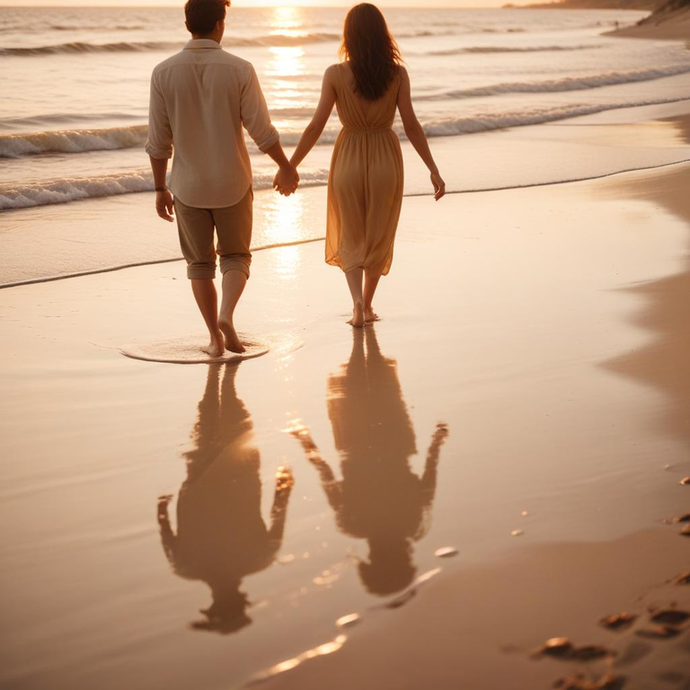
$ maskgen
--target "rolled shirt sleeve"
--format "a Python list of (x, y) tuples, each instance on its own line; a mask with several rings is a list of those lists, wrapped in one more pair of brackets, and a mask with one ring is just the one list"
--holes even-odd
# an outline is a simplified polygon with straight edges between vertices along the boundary
[(272, 125), (267, 105), (254, 68), (250, 64), (246, 82), (242, 87), (240, 108), (242, 123), (250, 136), (262, 152), (266, 151), (279, 141), (280, 137), (276, 128)]
[(146, 151), (153, 159), (168, 159), (172, 157), (173, 151), (173, 144), (172, 131), (164, 98), (157, 81), (157, 74), (154, 70), (151, 79), (148, 132), (148, 137), (145, 146)]

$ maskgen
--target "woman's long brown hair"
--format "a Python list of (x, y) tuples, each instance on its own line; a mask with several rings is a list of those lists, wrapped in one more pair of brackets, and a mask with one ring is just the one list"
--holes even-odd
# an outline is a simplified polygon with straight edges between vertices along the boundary
[(355, 80), (356, 91), (367, 100), (375, 101), (385, 94), (402, 62), (401, 53), (395, 40), (388, 29), (384, 16), (374, 4), (362, 3), (353, 7), (346, 16), (344, 27), (344, 37), (340, 52), (342, 57), (349, 61)]

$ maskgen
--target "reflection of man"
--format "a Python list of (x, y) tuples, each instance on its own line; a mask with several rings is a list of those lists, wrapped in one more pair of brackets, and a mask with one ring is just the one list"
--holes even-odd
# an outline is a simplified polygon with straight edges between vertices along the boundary
[(415, 436), (401, 392), (394, 360), (383, 358), (373, 328), (367, 328), (364, 333), (355, 329), (352, 355), (339, 373), (331, 376), (328, 383), (328, 408), (336, 446), (341, 455), (342, 480), (337, 480), (330, 466), (324, 461), (306, 429), (295, 431), (310, 461), (319, 472), (324, 490), (335, 513), (338, 526), (346, 534), (368, 540), (370, 558), (359, 565), (360, 576), (367, 590), (374, 594), (385, 595), (400, 591), (411, 583), (416, 571), (412, 556), (412, 543), (422, 538), (428, 527), (428, 517), (434, 497), (440, 448), (448, 433), (445, 424), (438, 425), (429, 448), (423, 475), (419, 477), (411, 469), (409, 459), (416, 453)]
[[(244, 127), (260, 149), (271, 157), (280, 167), (274, 183), (284, 195), (296, 190), (299, 178), (283, 152), (278, 133), (271, 123), (265, 100), (254, 69), (250, 63), (224, 51), (220, 44), (225, 28), (226, 9), (230, 0), (189, 0), (185, 6), (186, 25), (192, 37), (183, 50), (158, 65), (152, 73), (148, 138), (146, 150), (150, 157), (156, 190), (156, 209), (159, 217), (172, 222), (173, 205), (176, 214), (182, 252), (188, 264), (187, 271), (196, 301), (210, 333), (210, 344), (203, 350), (213, 357), (221, 356), (226, 349), (236, 352), (245, 351), (234, 329), (233, 314), (249, 276), (253, 194), (251, 164), (242, 133)], [(223, 296), (219, 315), (214, 282), (217, 251), (219, 256), (223, 282)], [(172, 155), (175, 150), (171, 179), (172, 195), (166, 186), (167, 161)], [(214, 248), (214, 227), (219, 238)]]
[(169, 495), (159, 500), (158, 515), (163, 548), (175, 572), (186, 579), (205, 581), (211, 589), (213, 600), (210, 608), (201, 611), (207, 619), (193, 624), (194, 628), (229, 633), (240, 629), (252, 622), (246, 612), (249, 603), (245, 593), (240, 590), (242, 580), (246, 575), (263, 570), (272, 564), (281, 546), (289, 497), (294, 482), (289, 470), (281, 469), (278, 474), (272, 511), (270, 529), (266, 527), (261, 512), (260, 456), (257, 449), (251, 445), (252, 427), (250, 417), (235, 391), (234, 378), (238, 368), (226, 365), (221, 392), (219, 388), (220, 367), (212, 366), (209, 371), (205, 393), (199, 405), (199, 416), (193, 435), (195, 448), (187, 453), (187, 478), (181, 488), (177, 504), (177, 533), (173, 533), (168, 514)]

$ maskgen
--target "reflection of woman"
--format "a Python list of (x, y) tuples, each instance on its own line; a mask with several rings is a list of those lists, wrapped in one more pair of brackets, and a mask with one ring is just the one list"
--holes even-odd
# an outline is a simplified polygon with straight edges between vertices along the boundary
[(399, 591), (411, 583), (416, 570), (412, 560), (412, 543), (424, 536), (428, 526), (428, 516), (434, 497), (440, 448), (448, 433), (445, 425), (438, 424), (427, 455), (424, 473), (420, 479), (412, 470), (408, 459), (416, 453), (415, 437), (399, 385), (395, 361), (382, 357), (373, 328), (355, 331), (351, 357), (340, 373), (331, 376), (328, 383), (328, 408), (336, 446), (341, 455), (342, 480), (337, 481), (331, 468), (323, 459), (307, 431), (303, 429), (294, 432), (301, 442), (309, 460), (319, 471), (323, 487), (341, 530), (351, 536), (368, 540), (370, 558), (358, 566), (364, 586), (373, 594), (384, 595)]
[(291, 474), (283, 469), (278, 474), (270, 528), (266, 527), (261, 514), (261, 484), (259, 474), (260, 457), (257, 449), (251, 445), (252, 427), (249, 415), (236, 393), (234, 382), (237, 367), (226, 366), (221, 390), (219, 391), (220, 366), (210, 366), (204, 395), (199, 405), (198, 421), (193, 433), (194, 449), (186, 453), (188, 475), (180, 490), (177, 505), (177, 534), (173, 534), (168, 515), (169, 495), (159, 500), (158, 517), (164, 550), (175, 572), (186, 579), (204, 581), (210, 586), (213, 600), (209, 608), (201, 611), (207, 619), (192, 624), (196, 628), (228, 633), (238, 630), (251, 622), (246, 613), (249, 602), (239, 585), (245, 576), (265, 569), (272, 563), (281, 546), (288, 501), (293, 482)]
[(307, 127), (290, 161), (297, 167), (317, 142), (336, 104), (343, 127), (335, 144), (329, 177), (326, 252), (326, 262), (341, 268), (346, 276), (353, 302), (352, 325), (359, 327), (378, 318), (372, 308), (372, 302), (381, 276), (388, 273), (392, 263), (394, 242), (403, 196), (403, 160), (398, 138), (392, 129), (397, 107), (400, 113), (406, 136), (429, 169), (436, 200), (445, 194), (445, 186), (429, 148), (425, 134), (414, 112), (409, 76), (403, 66), (398, 46), (389, 31), (382, 13), (373, 4), (361, 3), (352, 8), (346, 17), (341, 51), (344, 61), (329, 67), (324, 74), (321, 98), (311, 122)]

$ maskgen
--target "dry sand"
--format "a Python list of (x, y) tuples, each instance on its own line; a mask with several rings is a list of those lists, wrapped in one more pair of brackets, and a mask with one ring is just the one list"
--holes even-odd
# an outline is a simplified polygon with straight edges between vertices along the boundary
[[(343, 276), (323, 264), (321, 243), (258, 252), (239, 316), (241, 328), (271, 342), (271, 353), (235, 367), (182, 366), (129, 360), (117, 351), (125, 343), (203, 334), (179, 262), (0, 291), (3, 376), (0, 496), (3, 617), (0, 686), (13, 688), (179, 690), (239, 687), (266, 670), (314, 649), (331, 654), (283, 665), (265, 687), (535, 689), (582, 670), (595, 679), (606, 670), (629, 677), (627, 688), (680, 689), (690, 683), (688, 626), (666, 641), (638, 635), (650, 626), (650, 608), (690, 608), (690, 587), (667, 582), (690, 567), (690, 541), (664, 520), (688, 511), (690, 488), (679, 481), (690, 474), (688, 256), (690, 165), (684, 164), (592, 181), (536, 188), (454, 195), (435, 205), (429, 198), (406, 199), (393, 272), (383, 283), (378, 309), (385, 320), (359, 333), (346, 326), (347, 300)], [(577, 645), (603, 645), (619, 656), (591, 662), (531, 658), (531, 651), (553, 636), (567, 636)], [(624, 610), (641, 616), (632, 628), (616, 633), (598, 626), (599, 618)], [(317, 448), (306, 455), (290, 429), (308, 429)], [(335, 620), (356, 612), (360, 624), (338, 630)], [(457, 556), (441, 560), (433, 553), (444, 546), (458, 549)], [(437, 568), (443, 570), (415, 590), (410, 583)], [(435, 437), (438, 423), (447, 424), (448, 438)]]
[(607, 33), (606, 35), (657, 40), (667, 40), (690, 41), (690, 9), (685, 9), (655, 21), (652, 16), (645, 19), (644, 23), (626, 27)]

